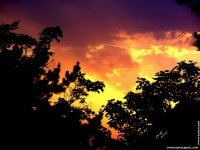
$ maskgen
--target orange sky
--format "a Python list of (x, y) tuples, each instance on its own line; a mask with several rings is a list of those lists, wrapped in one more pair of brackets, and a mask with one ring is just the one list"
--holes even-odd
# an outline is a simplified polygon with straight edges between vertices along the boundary
[[(88, 98), (88, 102), (94, 109), (98, 111), (101, 106), (106, 104), (107, 100), (113, 99), (118, 99), (122, 100), (126, 93), (135, 88), (135, 82), (138, 77), (144, 77), (151, 80), (155, 73), (161, 70), (171, 69), (175, 66), (177, 62), (184, 60), (193, 60), (199, 63), (200, 53), (192, 45), (193, 39), (191, 33), (178, 31), (172, 32), (170, 31), (166, 32), (164, 38), (160, 39), (156, 39), (155, 35), (152, 33), (138, 33), (130, 35), (124, 31), (121, 31), (114, 36), (120, 37), (119, 40), (114, 40), (109, 43), (102, 43), (95, 45), (88, 45), (84, 56), (87, 61), (85, 62), (81, 62), (82, 70), (87, 73), (87, 77), (93, 80), (100, 80), (105, 82), (106, 86), (105, 90), (102, 94), (91, 93)], [(71, 69), (73, 67), (70, 65), (75, 60), (70, 60), (73, 56), (66, 57), (66, 54), (64, 57), (57, 53), (55, 56), (56, 60), (60, 60), (63, 68)], [(60, 53), (61, 52), (66, 52), (68, 48), (66, 47), (57, 47), (54, 49), (61, 49)]]
[[(106, 85), (105, 91), (100, 94), (94, 93), (90, 93), (87, 99), (88, 103), (94, 110), (98, 111), (101, 107), (101, 106), (106, 104), (108, 100), (113, 99), (123, 100), (124, 95), (131, 90), (134, 90), (136, 86), (135, 82), (138, 77), (145, 77), (151, 81), (155, 73), (161, 70), (172, 69), (176, 64), (178, 62), (185, 60), (187, 61), (192, 60), (200, 63), (200, 52), (197, 51), (195, 47), (192, 46), (193, 40), (192, 34), (188, 32), (175, 31), (175, 32), (167, 31), (163, 39), (157, 39), (153, 33), (138, 33), (130, 35), (125, 32), (126, 31), (122, 31), (114, 35), (121, 38), (118, 40), (114, 40), (109, 43), (102, 43), (95, 45), (88, 45), (87, 50), (84, 56), (87, 60), (86, 62), (81, 62), (82, 69), (87, 75), (86, 77), (92, 80), (99, 80), (103, 81)], [(62, 59), (62, 55), (56, 54), (56, 58), (62, 62), (63, 66), (67, 66), (71, 60), (66, 57)], [(117, 134), (114, 131), (113, 137), (117, 138)], [(62, 47), (64, 53), (67, 48), (66, 47)], [(106, 52), (110, 50), (112, 52)], [(72, 68), (70, 64), (69, 68)]]

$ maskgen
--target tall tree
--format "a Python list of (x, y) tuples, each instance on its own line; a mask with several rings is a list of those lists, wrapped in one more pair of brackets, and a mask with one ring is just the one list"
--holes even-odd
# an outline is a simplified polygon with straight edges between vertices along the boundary
[[(75, 65), (72, 72), (67, 71), (63, 79), (60, 79), (61, 64), (59, 62), (56, 68), (50, 69), (47, 67), (50, 65), (50, 61), (54, 53), (51, 50), (51, 44), (55, 39), (58, 43), (63, 36), (60, 26), (46, 28), (42, 31), (38, 40), (28, 35), (18, 34), (14, 31), (18, 29), (19, 21), (8, 24), (1, 24), (0, 27), (0, 87), (1, 101), (0, 105), (1, 125), (1, 139), (3, 139), (3, 143), (8, 142), (7, 149), (15, 143), (15, 148), (23, 148), (27, 146), (29, 150), (31, 145), (36, 148), (50, 148), (51, 146), (55, 146), (59, 149), (70, 147), (74, 149), (83, 149), (87, 145), (87, 147), (92, 149), (91, 143), (87, 142), (91, 139), (86, 136), (91, 134), (97, 140), (99, 136), (110, 139), (109, 131), (102, 127), (100, 114), (95, 114), (89, 107), (86, 102), (86, 98), (90, 92), (102, 92), (105, 86), (103, 82), (98, 81), (94, 82), (85, 78), (85, 74), (81, 72), (80, 62)], [(53, 106), (50, 100), (54, 94), (61, 94), (65, 92), (65, 97), (59, 98), (57, 102)], [(95, 130), (93, 126), (95, 118), (98, 118), (96, 122)], [(86, 133), (85, 127), (93, 129)], [(102, 146), (102, 144), (95, 144), (96, 148)], [(87, 121), (89, 122), (83, 126), (82, 121)]]

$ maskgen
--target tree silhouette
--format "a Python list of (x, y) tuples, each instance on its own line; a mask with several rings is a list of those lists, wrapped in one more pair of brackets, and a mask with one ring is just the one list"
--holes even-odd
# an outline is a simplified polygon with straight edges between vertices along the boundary
[[(187, 61), (182, 61), (177, 64), (177, 66), (170, 70), (161, 71), (155, 74), (154, 82), (151, 82), (144, 78), (138, 78), (136, 92), (130, 92), (124, 97), (124, 101), (112, 99), (108, 101), (107, 105), (106, 105), (103, 110), (109, 121), (108, 122), (109, 126), (117, 130), (120, 134), (119, 139), (127, 145), (126, 149), (158, 149), (160, 150), (165, 149), (169, 146), (197, 146), (197, 123), (200, 119), (200, 80), (200, 69), (194, 61), (185, 62)], [(180, 4), (187, 4), (197, 16), (200, 16), (200, 2), (197, 0), (176, 0)], [(194, 40), (193, 46), (197, 47), (198, 52), (200, 49), (200, 35), (198, 31), (193, 34)], [(172, 109), (172, 104), (176, 103), (176, 107)]]
[[(174, 128), (178, 129), (185, 129), (181, 132), (185, 132), (187, 126), (191, 127), (190, 122), (194, 127), (200, 117), (199, 118), (200, 110), (199, 112), (200, 101), (199, 103), (200, 95), (200, 84), (200, 68), (194, 62), (190, 61), (188, 63), (182, 60), (177, 66), (170, 70), (162, 71), (155, 74), (154, 82), (151, 83), (147, 80), (143, 78), (138, 78), (137, 85), (137, 92), (130, 92), (124, 97), (125, 101), (124, 102), (117, 100), (110, 100), (105, 107), (104, 110), (109, 120), (108, 123), (110, 126), (121, 132), (121, 140), (122, 140), (131, 147), (139, 148), (144, 149), (144, 143), (149, 146), (149, 145), (158, 144), (160, 140), (156, 140), (156, 136), (162, 131), (166, 131), (170, 132), (168, 137), (177, 137), (176, 141), (172, 142), (172, 138), (165, 141), (168, 145), (177, 143), (183, 145), (187, 143), (190, 144), (191, 141), (195, 142), (197, 140), (188, 135), (191, 139), (185, 142), (186, 137), (183, 135), (177, 133), (182, 131), (180, 130), (176, 132)], [(171, 104), (172, 102), (179, 103), (173, 110)], [(195, 128), (190, 128), (192, 131)], [(194, 130), (197, 131), (197, 126)], [(185, 117), (188, 115), (190, 117)]]
[[(17, 28), (18, 30), (19, 21), (9, 24), (1, 24), (0, 27), (0, 86), (1, 102), (0, 106), (1, 122), (1, 135), (2, 143), (9, 143), (6, 147), (8, 150), (10, 146), (15, 145), (15, 148), (27, 148), (25, 149), (35, 148), (39, 149), (42, 148), (46, 149), (54, 146), (58, 149), (65, 149), (71, 147), (74, 149), (94, 149), (100, 147), (106, 146), (106, 139), (111, 139), (111, 135), (109, 131), (101, 125), (102, 113), (96, 114), (89, 107), (86, 102), (86, 98), (89, 92), (102, 92), (105, 86), (103, 82), (98, 81), (94, 82), (85, 78), (85, 74), (81, 72), (80, 62), (75, 65), (72, 72), (66, 71), (66, 75), (61, 80), (60, 77), (61, 64), (59, 62), (56, 68), (50, 69), (48, 68), (51, 59), (54, 53), (50, 50), (51, 44), (55, 39), (58, 43), (63, 36), (60, 26), (46, 28), (42, 31), (38, 40), (28, 35), (14, 33)], [(51, 99), (54, 94), (61, 94), (64, 93), (65, 97), (60, 97), (56, 103), (52, 105)], [(95, 141), (90, 143), (92, 137)], [(86, 124), (81, 123), (85, 120)]]

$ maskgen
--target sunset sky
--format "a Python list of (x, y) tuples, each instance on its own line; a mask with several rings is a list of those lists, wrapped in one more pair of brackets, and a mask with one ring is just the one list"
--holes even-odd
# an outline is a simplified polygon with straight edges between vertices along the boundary
[(66, 70), (71, 70), (76, 61), (79, 60), (83, 71), (87, 73), (87, 77), (93, 80), (99, 80), (104, 81), (106, 85), (105, 92), (101, 94), (91, 94), (88, 98), (89, 104), (97, 111), (102, 104), (106, 104), (106, 101), (113, 98), (118, 99), (122, 99), (128, 91), (133, 90), (137, 77), (144, 77), (151, 80), (154, 74), (160, 70), (170, 69), (178, 62), (182, 60), (193, 60), (199, 62), (200, 54), (192, 45), (192, 33), (200, 29), (200, 19), (190, 12), (190, 9), (184, 6), (180, 6), (173, 0), (34, 0), (30, 1), (26, 0), (0, 0), (0, 23), (12, 23), (13, 21), (20, 20), (20, 32), (32, 35), (37, 38), (41, 30), (48, 26), (55, 26), (59, 25), (63, 30), (64, 36), (60, 44), (54, 44), (52, 49), (55, 53), (56, 62), (61, 62), (63, 72)]

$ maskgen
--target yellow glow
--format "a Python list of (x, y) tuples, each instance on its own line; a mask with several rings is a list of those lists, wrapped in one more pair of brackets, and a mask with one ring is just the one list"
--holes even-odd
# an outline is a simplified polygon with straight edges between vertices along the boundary
[(170, 103), (172, 108), (173, 108), (180, 102), (172, 102)]
[[(192, 38), (192, 34), (183, 32), (173, 32), (169, 31), (165, 33), (165, 37), (161, 39), (156, 39), (154, 33), (145, 33), (147, 34), (138, 33), (133, 35), (129, 35), (126, 31), (122, 31), (115, 36), (120, 39), (113, 41), (110, 45), (121, 49), (124, 51), (126, 50), (131, 57), (132, 61), (139, 64), (138, 68), (126, 68), (126, 72), (127, 74), (123, 76), (123, 80), (130, 80), (128, 84), (132, 86), (131, 91), (132, 89), (135, 93), (137, 84), (134, 83), (133, 80), (136, 80), (136, 77), (141, 77), (145, 78), (151, 82), (154, 82), (153, 77), (155, 73), (161, 70), (171, 69), (178, 62), (184, 60), (193, 60), (199, 62), (200, 52), (197, 52), (195, 48), (191, 45)], [(98, 110), (102, 104), (106, 104), (107, 100), (114, 98), (117, 99), (122, 99), (127, 92), (129, 92), (123, 83), (124, 82), (119, 82), (122, 77), (122, 73), (120, 68), (113, 68), (113, 72), (106, 72), (105, 74), (108, 79), (106, 81), (114, 79), (117, 82), (112, 82), (112, 84), (108, 84), (108, 82), (105, 82), (107, 86), (104, 93), (100, 94), (95, 94), (91, 93), (88, 98), (88, 102), (92, 104), (91, 106), (96, 110)], [(118, 133), (112, 129), (113, 137), (117, 138)], [(104, 118), (103, 123), (107, 128), (109, 126), (105, 124), (107, 123), (106, 118)], [(178, 103), (171, 102), (172, 109)], [(125, 87), (123, 92), (118, 89), (118, 87)], [(134, 70), (135, 76), (134, 76), (128, 72)], [(93, 47), (94, 50), (98, 48)]]
[(152, 53), (152, 50), (144, 49), (140, 49), (138, 50), (134, 48), (130, 48), (129, 50), (131, 57), (132, 55), (132, 60), (138, 62), (138, 63), (142, 63), (143, 59), (143, 57)]
[(85, 57), (87, 58), (91, 58), (94, 57), (90, 54), (86, 54)]
[[(162, 70), (170, 69), (175, 66), (177, 62), (184, 60), (193, 60), (199, 62), (200, 53), (192, 46), (192, 34), (187, 32), (181, 32), (179, 31), (175, 32), (169, 31), (164, 34), (164, 37), (160, 38), (161, 39), (156, 38), (155, 34), (150, 32), (148, 33), (142, 33), (128, 34), (125, 30), (115, 34), (116, 39), (109, 43), (102, 43), (95, 45), (89, 45), (86, 53), (86, 57), (90, 63), (100, 61), (99, 64), (108, 67), (110, 62), (102, 58), (98, 60), (95, 58), (99, 58), (99, 55), (101, 55), (100, 51), (105, 53), (113, 48), (117, 48), (124, 52), (125, 51), (131, 58), (133, 63), (138, 64), (137, 68), (131, 67), (132, 66), (124, 67), (118, 67), (112, 66), (113, 68), (106, 72), (100, 72), (100, 74), (94, 72), (95, 76), (90, 74), (89, 78), (94, 78), (95, 80), (99, 80), (103, 79), (106, 85), (105, 92), (101, 94), (91, 93), (88, 98), (88, 102), (98, 110), (102, 104), (104, 104), (110, 99), (114, 98), (118, 99), (122, 99), (127, 92), (131, 89), (134, 90), (137, 85), (132, 81), (136, 81), (137, 77), (143, 77), (147, 79), (151, 82), (155, 81), (152, 79), (155, 73)], [(108, 60), (112, 62), (112, 59)], [(130, 82), (126, 81), (130, 79)], [(171, 105), (175, 106), (174, 104)]]
[(89, 45), (87, 47), (89, 50), (89, 52), (97, 52), (103, 49), (104, 49), (105, 45), (104, 44), (100, 44), (95, 46)]
[[(164, 37), (160, 38), (161, 39), (156, 38), (155, 34), (150, 32), (148, 33), (140, 33), (130, 34), (125, 31), (122, 31), (114, 35), (117, 38), (109, 43), (100, 43), (95, 45), (91, 44), (87, 46), (85, 53), (85, 57), (88, 62), (85, 64), (97, 64), (102, 67), (107, 69), (105, 70), (100, 70), (96, 69), (96, 65), (90, 67), (89, 69), (85, 70), (86, 73), (90, 72), (90, 75), (87, 75), (88, 78), (96, 80), (103, 80), (106, 85), (105, 91), (99, 94), (97, 93), (89, 93), (89, 97), (87, 99), (89, 103), (95, 110), (99, 110), (102, 105), (106, 104), (107, 100), (114, 98), (117, 99), (123, 99), (124, 95), (132, 89), (135, 89), (136, 85), (135, 84), (137, 77), (143, 77), (147, 79), (151, 82), (153, 82), (153, 77), (155, 73), (161, 70), (171, 69), (178, 62), (184, 60), (193, 60), (199, 62), (200, 53), (195, 48), (191, 46), (192, 42), (192, 34), (187, 32), (181, 32), (179, 31), (175, 32), (169, 31), (164, 34)], [(119, 48), (116, 50), (120, 50), (129, 55), (133, 63), (138, 65), (132, 66), (128, 65), (124, 67), (116, 64), (118, 63), (113, 57), (111, 51), (115, 53), (114, 48)], [(108, 50), (110, 56), (112, 58), (108, 60), (103, 57)], [(127, 60), (122, 58), (122, 62)], [(103, 55), (101, 55), (103, 51)]]
[(152, 83), (156, 81), (150, 76), (149, 75), (142, 72), (139, 72), (139, 76), (138, 77), (144, 78), (148, 80), (148, 82), (149, 80), (151, 84)]
[(162, 54), (162, 50), (161, 50), (163, 46), (164, 45), (154, 45), (150, 47), (150, 48), (154, 50), (154, 52), (156, 55), (161, 54)]
[(116, 77), (120, 77), (120, 72), (127, 69), (128, 68), (117, 68), (113, 69), (111, 73), (106, 73), (106, 76), (109, 78), (116, 76)]
[(95, 47), (97, 48), (95, 49), (100, 50), (104, 48), (104, 44), (102, 44)]
[[(107, 85), (106, 86), (104, 90), (104, 92), (100, 93), (96, 93), (90, 92), (88, 98), (87, 96), (87, 101), (89, 105), (93, 108), (94, 111), (99, 111), (99, 109), (100, 109), (102, 105), (106, 105), (108, 100), (115, 99), (119, 100), (123, 100), (124, 96), (125, 96), (124, 93), (118, 90), (113, 86), (107, 82), (105, 81), (103, 82)], [(92, 80), (92, 81), (99, 80), (98, 77), (97, 77), (93, 75), (87, 75), (86, 77)]]
[[(87, 46), (84, 52), (84, 59), (80, 60), (81, 63), (84, 63), (87, 68), (85, 71), (88, 75), (86, 76), (93, 81), (97, 80), (102, 81), (106, 84), (105, 91), (99, 94), (90, 92), (87, 101), (93, 110), (98, 111), (101, 107), (101, 106), (106, 104), (108, 100), (112, 99), (116, 99), (123, 100), (123, 97), (131, 90), (135, 91), (137, 77), (141, 77), (145, 78), (151, 82), (154, 82), (153, 77), (155, 73), (162, 70), (171, 69), (179, 62), (183, 60), (193, 60), (200, 63), (200, 53), (192, 45), (193, 39), (191, 33), (178, 31), (174, 32), (170, 31), (166, 32), (162, 38), (157, 38), (154, 33), (140, 33), (130, 34), (126, 31), (122, 31), (115, 34), (115, 38), (110, 40), (111, 42), (95, 44), (91, 43)], [(171, 103), (172, 108), (176, 107), (176, 103)], [(72, 58), (73, 54), (72, 52), (69, 58)], [(130, 59), (131, 63), (126, 60)], [(105, 125), (106, 120), (104, 120), (104, 126)], [(85, 69), (84, 67), (81, 68)], [(117, 135), (116, 133), (113, 134)]]
[(200, 53), (193, 47), (189, 48), (191, 49), (189, 50), (185, 48), (172, 47), (168, 46), (167, 49), (167, 51), (165, 53), (169, 56), (175, 58), (179, 61), (191, 59), (192, 60), (199, 62), (199, 59), (198, 59), (200, 55)]

